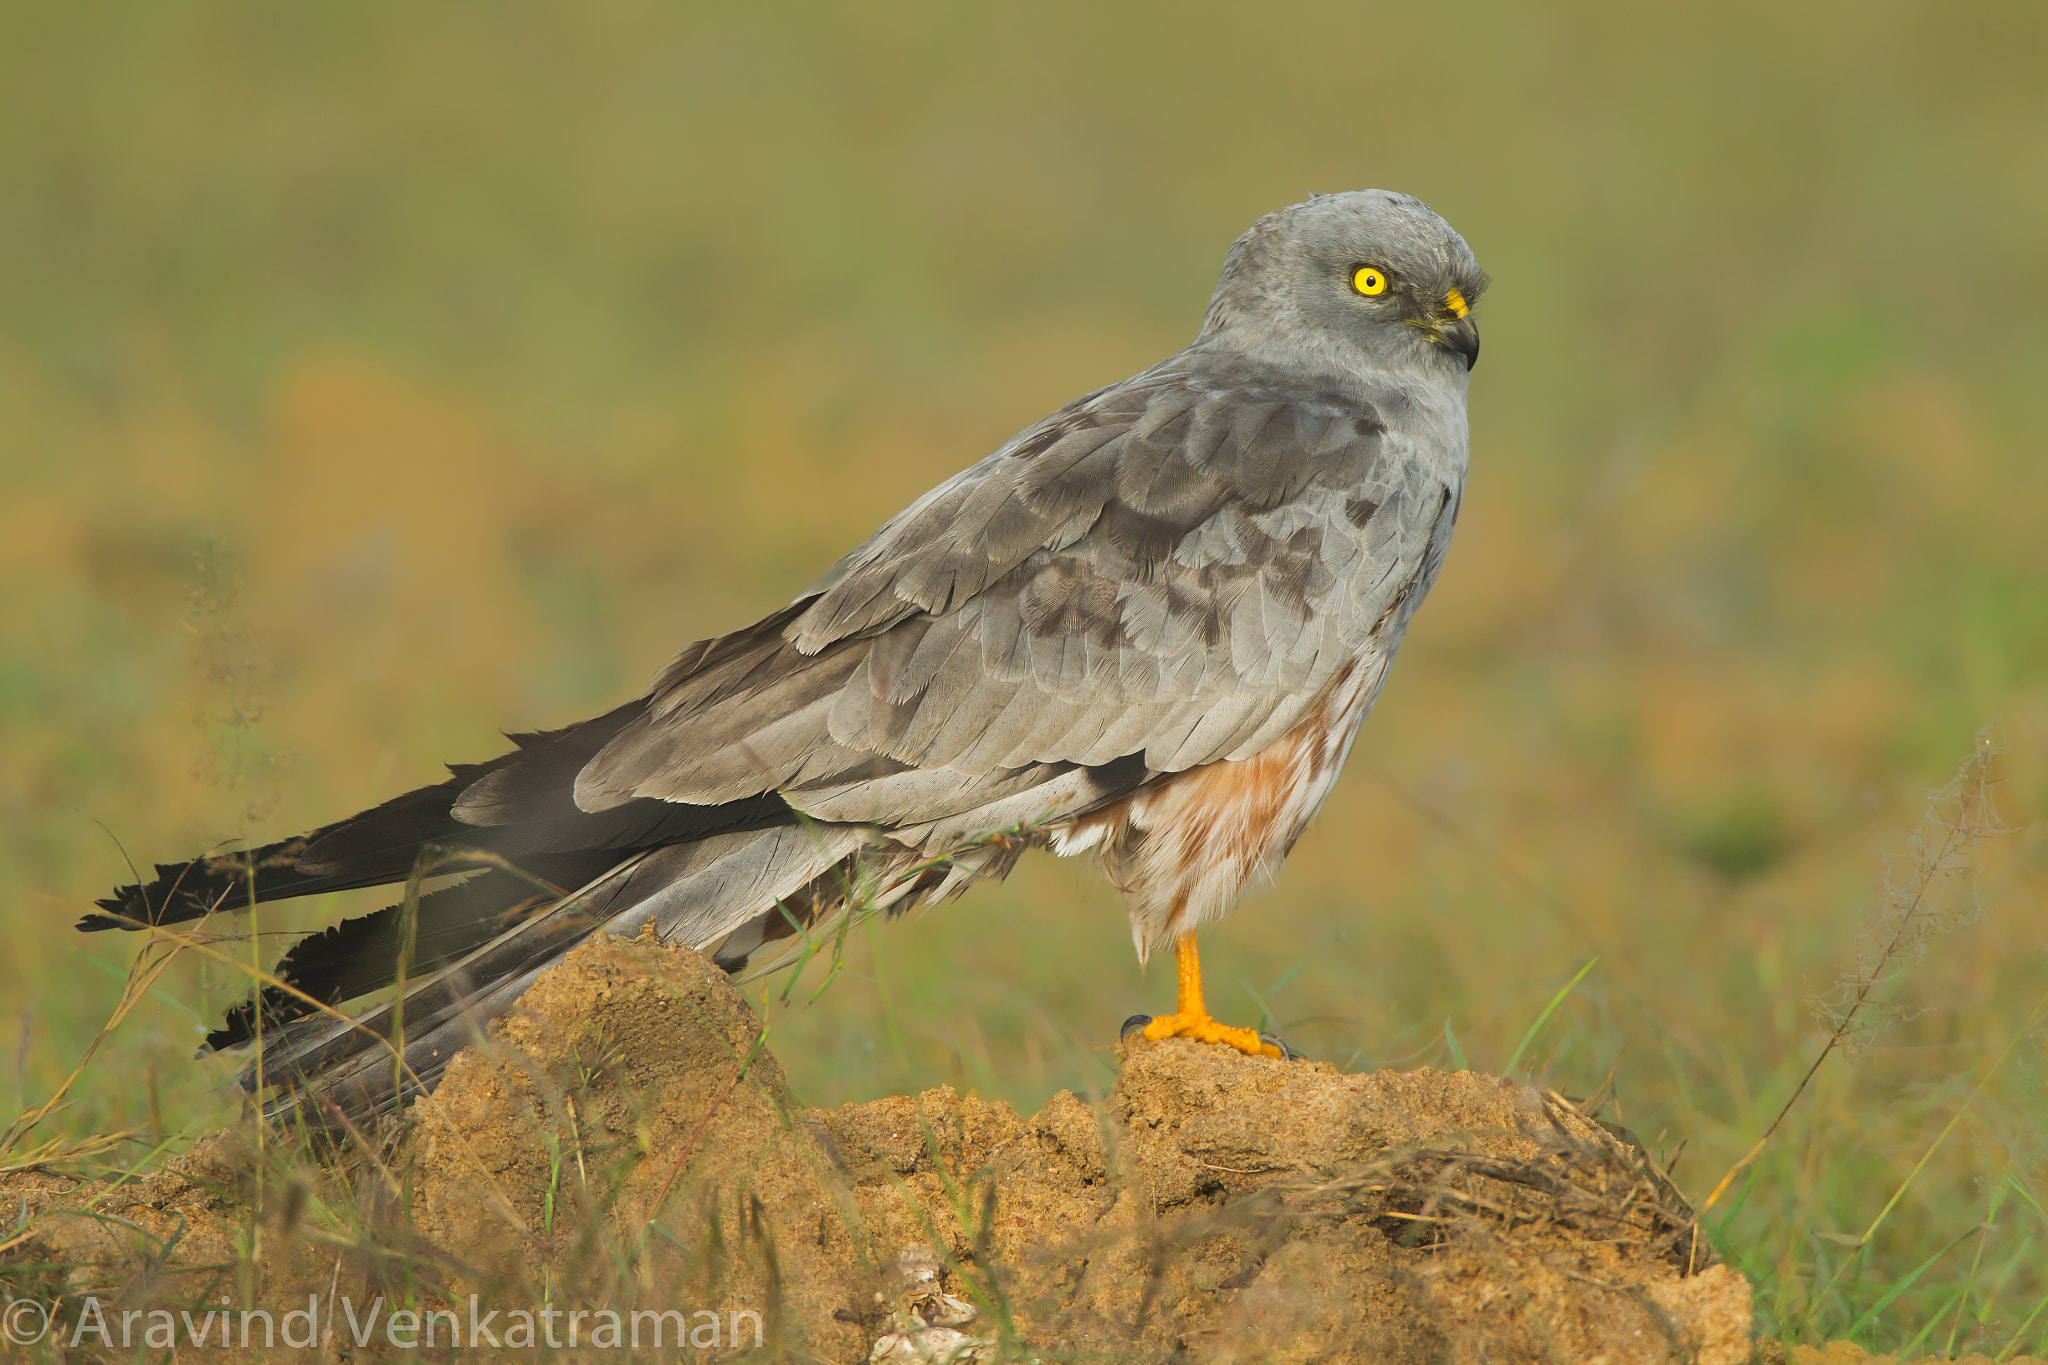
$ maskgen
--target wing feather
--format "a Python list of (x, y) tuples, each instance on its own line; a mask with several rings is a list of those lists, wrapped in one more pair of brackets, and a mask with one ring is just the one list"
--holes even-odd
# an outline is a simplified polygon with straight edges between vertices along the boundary
[[(1066, 408), (910, 506), (776, 618), (744, 636), (693, 647), (661, 676), (644, 718), (626, 726), (580, 773), (576, 801), (589, 810), (641, 796), (700, 803), (803, 784), (821, 814), (903, 801), (907, 820), (938, 792), (968, 805), (979, 781), (994, 797), (1009, 771), (1047, 764), (1097, 765), (1138, 753), (1155, 773), (1205, 763), (1291, 725), (1421, 567), (1429, 538), (1409, 510), (1427, 501), (1418, 462), (1383, 459), (1384, 425), (1366, 404), (1241, 362), (1237, 372), (1162, 367)], [(909, 775), (944, 768), (968, 780), (959, 789)]]

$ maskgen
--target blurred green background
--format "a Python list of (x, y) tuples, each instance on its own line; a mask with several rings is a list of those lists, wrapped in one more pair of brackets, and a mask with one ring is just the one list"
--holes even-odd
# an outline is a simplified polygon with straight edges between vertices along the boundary
[[(116, 999), (134, 941), (72, 934), (70, 920), (138, 861), (322, 822), (498, 750), (498, 730), (560, 725), (631, 696), (673, 648), (773, 609), (903, 503), (1041, 414), (1184, 344), (1230, 241), (1259, 214), (1319, 191), (1382, 185), (1420, 195), (1461, 229), (1493, 276), (1472, 399), (1473, 475), (1457, 544), (1332, 802), (1281, 878), (1204, 939), (1213, 1003), (1345, 1066), (1505, 1064), (1545, 1001), (1590, 957), (1601, 961), (1525, 1052), (1523, 1071), (1581, 1095), (1612, 1075), (1622, 1116), (1700, 1198), (1763, 1130), (1820, 1042), (1803, 1000), (1850, 968), (1881, 865), (1987, 720), (2003, 722), (2006, 836), (1985, 848), (1984, 918), (1942, 939), (1885, 996), (1922, 1011), (1827, 1070), (1715, 1223), (1720, 1246), (1757, 1280), (1762, 1322), (1795, 1338), (1850, 1333), (1879, 1346), (2041, 1346), (2048, 1289), (2048, 1099), (2039, 1037), (2003, 1052), (2048, 990), (2041, 895), (2048, 884), (2048, 174), (2048, 8), (2037, 4), (1473, 4), (878, 6), (5, 4), (0, 17), (0, 957), (0, 1101), (41, 1102), (65, 1078)], [(1032, 859), (1009, 884), (853, 938), (846, 971), (816, 1000), (769, 982), (776, 1048), (802, 1099), (827, 1104), (946, 1081), (1033, 1108), (1057, 1087), (1105, 1088), (1120, 1019), (1170, 1000), (1170, 975), (1137, 970), (1119, 902), (1090, 866)], [(178, 969), (103, 1047), (56, 1127), (141, 1129), (129, 1159), (234, 1112), (220, 1066), (187, 1059), (232, 974)], [(1868, 1247), (1845, 1247), (1901, 1185), (1907, 1192)], [(309, 927), (364, 906), (338, 898), (293, 912)]]

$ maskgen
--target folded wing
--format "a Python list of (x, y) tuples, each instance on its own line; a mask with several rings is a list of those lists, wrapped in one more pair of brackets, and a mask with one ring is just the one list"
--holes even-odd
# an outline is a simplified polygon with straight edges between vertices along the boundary
[(794, 605), (780, 630), (686, 650), (659, 679), (645, 707), (583, 768), (574, 785), (578, 805), (595, 812), (640, 799), (717, 803), (772, 789), (801, 810), (895, 783), (927, 803), (968, 800), (993, 776), (1037, 765), (1098, 765), (1135, 753), (1157, 774), (1253, 752), (1294, 725), (1326, 679), (1365, 648), (1374, 627), (1415, 572), (1443, 491), (1417, 485), (1412, 462), (1382, 460), (1385, 429), (1373, 412), (1332, 393), (1290, 391), (1252, 371), (1234, 382), (1164, 366), (1060, 412), (905, 510)]

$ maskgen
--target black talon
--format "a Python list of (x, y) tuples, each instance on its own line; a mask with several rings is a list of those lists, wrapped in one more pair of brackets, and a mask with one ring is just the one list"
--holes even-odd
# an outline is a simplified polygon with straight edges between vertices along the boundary
[(1152, 1021), (1152, 1016), (1144, 1014), (1134, 1014), (1125, 1020), (1120, 1029), (1120, 1041), (1126, 1041), (1135, 1033), (1141, 1033), (1146, 1026)]
[(1306, 1060), (1305, 1055), (1295, 1049), (1277, 1034), (1261, 1031), (1258, 1036), (1262, 1042), (1277, 1047), (1282, 1055), (1282, 1060), (1291, 1061), (1299, 1061)]

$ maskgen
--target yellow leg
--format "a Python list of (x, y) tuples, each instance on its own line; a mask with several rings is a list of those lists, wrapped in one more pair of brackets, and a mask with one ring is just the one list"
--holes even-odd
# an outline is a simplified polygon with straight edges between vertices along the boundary
[(1255, 1030), (1221, 1024), (1209, 1015), (1204, 1005), (1198, 952), (1194, 933), (1190, 932), (1178, 940), (1175, 947), (1178, 977), (1178, 1007), (1175, 1015), (1154, 1017), (1144, 1028), (1144, 1038), (1154, 1041), (1170, 1037), (1189, 1037), (1201, 1042), (1227, 1044), (1247, 1054), (1282, 1058), (1281, 1049), (1263, 1040)]

